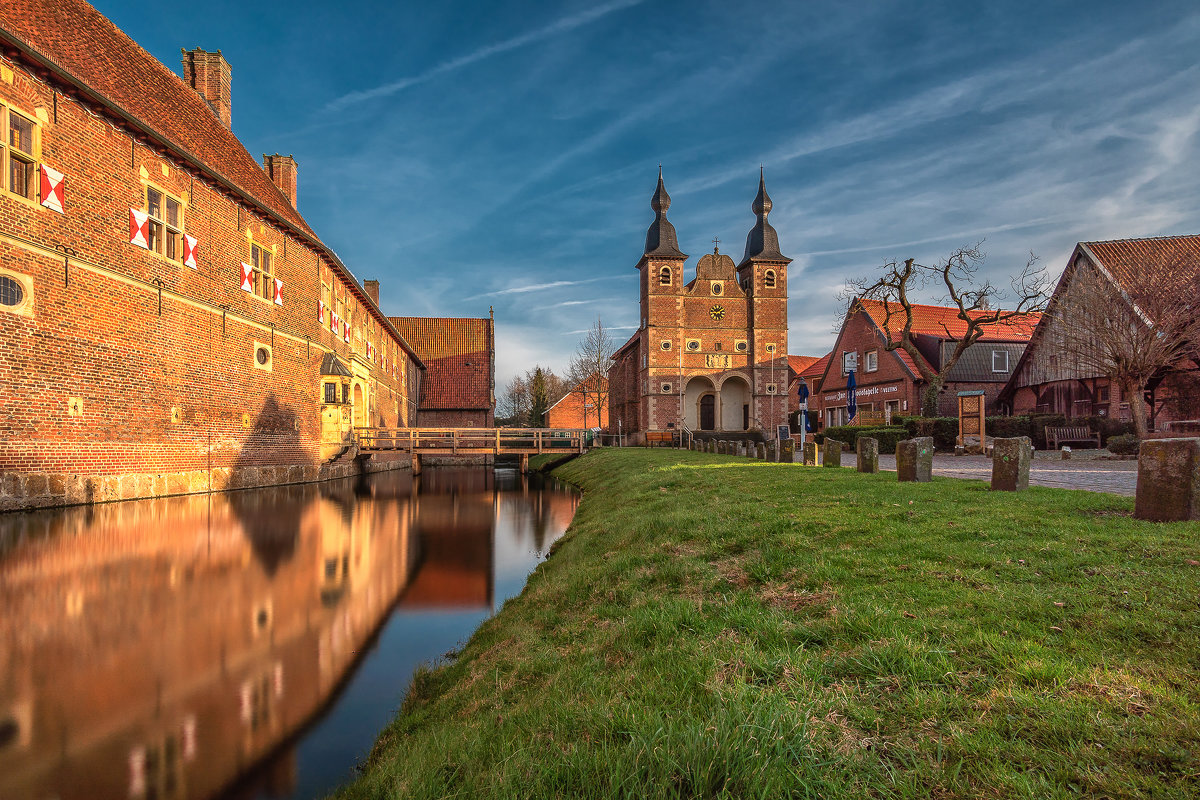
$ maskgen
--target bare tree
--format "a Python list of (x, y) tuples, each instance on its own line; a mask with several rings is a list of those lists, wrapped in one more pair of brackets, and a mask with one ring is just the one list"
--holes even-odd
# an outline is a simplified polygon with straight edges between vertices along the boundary
[(1054, 334), (1046, 344), (1068, 356), (1077, 371), (1110, 377), (1128, 403), (1139, 439), (1150, 433), (1144, 393), (1150, 384), (1174, 368), (1193, 365), (1200, 360), (1200, 263), (1179, 254), (1172, 254), (1143, 265), (1139, 273), (1120, 283), (1107, 272), (1096, 269), (1087, 259), (1077, 259), (1065, 287), (1052, 306)]
[[(526, 371), (523, 375), (514, 376), (507, 384), (503, 393), (498, 400), (499, 410), (504, 418), (511, 420), (518, 426), (531, 426), (538, 427), (545, 423), (542, 417), (546, 410), (569, 392), (569, 383), (549, 369), (539, 365)], [(546, 406), (535, 414), (531, 414), (534, 410), (535, 393), (539, 395), (538, 399), (544, 399)]]
[(526, 418), (529, 410), (529, 390), (528, 383), (524, 376), (516, 375), (508, 382), (499, 401), (499, 405), (503, 417), (513, 420), (522, 420)]
[[(1036, 256), (1031, 253), (1025, 267), (1010, 281), (1015, 303), (1010, 309), (1004, 310), (997, 307), (1007, 296), (987, 279), (980, 280), (980, 267), (985, 257), (980, 242), (972, 246), (958, 248), (942, 261), (930, 266), (919, 264), (913, 259), (884, 262), (883, 275), (874, 281), (869, 278), (850, 282), (844, 296), (850, 310), (858, 299), (874, 299), (883, 305), (884, 317), (881, 323), (886, 339), (883, 347), (890, 352), (900, 348), (909, 355), (926, 383), (922, 398), (922, 415), (937, 416), (937, 400), (947, 376), (965, 351), (995, 326), (1045, 308), (1049, 297), (1049, 284)], [(930, 282), (946, 291), (941, 301), (957, 309), (957, 317), (966, 327), (954, 336), (946, 329), (947, 339), (958, 340), (954, 349), (935, 370), (919, 351), (912, 333), (914, 319), (912, 295), (923, 290)]]
[[(572, 392), (578, 393), (581, 397), (585, 411), (585, 425), (601, 425), (601, 410), (607, 407), (608, 399), (608, 386), (607, 373), (616, 345), (598, 316), (594, 324), (580, 341), (568, 371), (568, 381)], [(587, 406), (590, 401), (596, 413), (594, 421), (587, 419)]]

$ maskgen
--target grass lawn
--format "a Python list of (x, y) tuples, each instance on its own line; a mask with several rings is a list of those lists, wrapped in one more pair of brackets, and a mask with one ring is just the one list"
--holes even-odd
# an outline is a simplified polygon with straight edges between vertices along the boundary
[(1200, 524), (1135, 522), (1128, 498), (1035, 487), (1021, 494), (990, 493), (984, 483), (935, 478), (931, 484), (898, 484), (894, 473), (870, 475), (671, 450), (604, 449), (566, 463), (555, 474), (580, 486), (586, 495), (571, 528), (522, 593), (482, 627), (452, 663), (418, 674), (402, 711), (381, 736), (358, 781), (342, 790), (344, 797), (641, 797), (820, 798), (885, 797), (1197, 797), (1200, 785)]

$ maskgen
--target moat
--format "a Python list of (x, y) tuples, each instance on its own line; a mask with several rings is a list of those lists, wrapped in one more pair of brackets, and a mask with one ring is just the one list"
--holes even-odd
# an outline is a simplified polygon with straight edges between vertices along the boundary
[(509, 597), (514, 596), (573, 518), (579, 496), (567, 487), (504, 469), (434, 468), (415, 478), (406, 471), (306, 485), (0, 515), (0, 798), (305, 798), (322, 796), (347, 779), (401, 704), (415, 668), (452, 652)]

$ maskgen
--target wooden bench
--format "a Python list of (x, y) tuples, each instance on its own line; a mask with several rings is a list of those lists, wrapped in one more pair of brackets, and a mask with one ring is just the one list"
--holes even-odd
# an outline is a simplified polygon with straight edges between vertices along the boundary
[(1101, 438), (1099, 432), (1092, 432), (1088, 426), (1070, 426), (1054, 427), (1046, 426), (1045, 431), (1045, 438), (1050, 449), (1058, 449), (1063, 442), (1090, 442), (1095, 444), (1096, 448), (1101, 448)]
[(675, 433), (671, 431), (647, 431), (645, 434), (644, 445), (648, 447), (653, 446), (673, 446)]

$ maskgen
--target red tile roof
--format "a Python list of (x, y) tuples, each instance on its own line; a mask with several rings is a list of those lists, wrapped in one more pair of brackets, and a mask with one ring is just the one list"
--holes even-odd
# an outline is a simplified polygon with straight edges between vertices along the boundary
[[(947, 339), (957, 339), (966, 334), (966, 323), (958, 316), (958, 308), (918, 304), (913, 304), (913, 320), (912, 333)], [(1033, 312), (1016, 316), (986, 327), (979, 341), (996, 341), (1019, 342), (1028, 340), (1041, 317), (1040, 313)], [(882, 332), (887, 313), (881, 301), (863, 299), (858, 301)], [(892, 319), (890, 325), (895, 335), (903, 325), (904, 310), (897, 305), (892, 305)], [(994, 312), (976, 311), (972, 316), (981, 317)]]
[(427, 367), (423, 377), (420, 408), (424, 410), (483, 410), (492, 408), (492, 364), (493, 336), (491, 319), (485, 318), (455, 318), (389, 317), (391, 322), (415, 350)]
[(822, 358), (818, 356), (787, 355), (788, 363), (793, 374), (798, 375), (802, 374), (804, 370)]
[(1200, 235), (1185, 235), (1180, 236), (1086, 242), (1080, 243), (1111, 275), (1130, 294), (1137, 295), (1145, 281), (1146, 270), (1175, 263), (1191, 268), (1196, 274), (1196, 280), (1200, 283)]
[(828, 363), (833, 355), (833, 351), (832, 351), (818, 358), (802, 370), (799, 375), (807, 380), (815, 378), (821, 378), (824, 374)]

